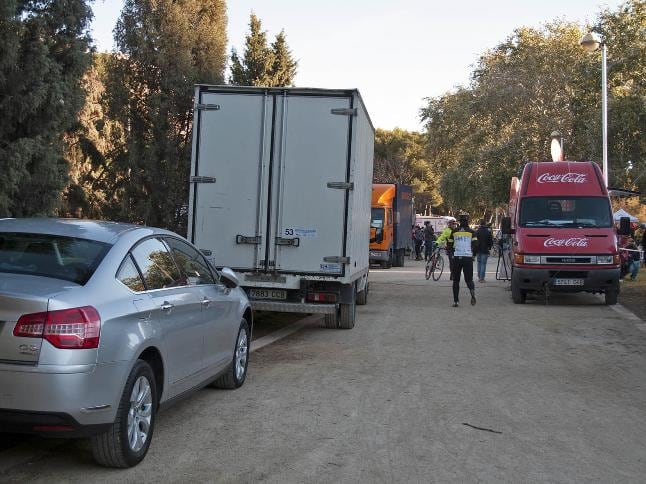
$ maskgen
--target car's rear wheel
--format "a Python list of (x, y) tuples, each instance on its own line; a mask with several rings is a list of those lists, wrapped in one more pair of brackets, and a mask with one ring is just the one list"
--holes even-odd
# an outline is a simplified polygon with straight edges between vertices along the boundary
[(249, 358), (250, 330), (247, 322), (244, 318), (240, 325), (234, 351), (233, 358), (231, 364), (225, 373), (218, 378), (213, 384), (214, 387), (224, 389), (235, 389), (241, 387), (245, 382), (248, 366)]
[(126, 468), (134, 466), (143, 460), (149, 448), (153, 434), (158, 401), (155, 377), (152, 369), (148, 363), (142, 360), (138, 360), (132, 370), (126, 382), (114, 422), (107, 432), (91, 437), (91, 443), (93, 456), (98, 463), (107, 467)]

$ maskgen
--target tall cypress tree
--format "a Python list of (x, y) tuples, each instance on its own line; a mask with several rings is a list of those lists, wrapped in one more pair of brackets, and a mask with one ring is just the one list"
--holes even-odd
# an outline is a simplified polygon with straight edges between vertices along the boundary
[(115, 217), (181, 231), (185, 205), (188, 201), (188, 178), (190, 166), (191, 128), (193, 109), (193, 86), (197, 83), (224, 83), (223, 75), (226, 62), (226, 6), (224, 0), (126, 0), (115, 30), (115, 38), (119, 53), (108, 62), (106, 86), (108, 105), (108, 116), (125, 127), (123, 145), (118, 149), (110, 166), (117, 184), (119, 206), (112, 207)]
[(250, 31), (245, 40), (245, 50), (241, 59), (236, 50), (232, 48), (231, 57), (231, 68), (230, 83), (236, 85), (277, 87), (284, 86), (292, 86), (298, 63), (293, 59), (285, 37), (284, 31), (280, 32), (271, 46), (268, 46), (267, 33), (262, 30), (262, 22), (253, 12), (250, 17)]
[(80, 81), (91, 60), (90, 39), (88, 29), (92, 14), (87, 0), (4, 0), (0, 8), (0, 111), (3, 117), (0, 129), (0, 216), (22, 216), (51, 214), (58, 205), (67, 177), (67, 164), (64, 159), (63, 137), (73, 126), (85, 97)]

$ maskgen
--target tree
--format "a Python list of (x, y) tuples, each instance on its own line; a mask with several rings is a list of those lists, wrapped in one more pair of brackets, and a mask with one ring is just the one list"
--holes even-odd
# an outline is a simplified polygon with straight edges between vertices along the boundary
[(91, 61), (90, 38), (88, 33), (91, 11), (87, 0), (5, 0), (0, 7), (0, 107), (3, 117), (0, 129), (0, 216), (50, 215), (59, 204), (61, 193), (67, 181), (67, 164), (64, 158), (63, 136), (73, 127), (78, 112), (83, 104), (85, 94), (79, 82)]
[(231, 68), (230, 83), (235, 85), (277, 87), (292, 86), (297, 70), (297, 63), (293, 58), (287, 43), (284, 31), (279, 32), (270, 48), (267, 42), (267, 32), (262, 30), (262, 24), (260, 20), (255, 14), (251, 12), (249, 25), (250, 33), (246, 36), (244, 53), (241, 59), (234, 47), (231, 53)]
[(188, 185), (193, 107), (193, 88), (196, 83), (223, 83), (223, 73), (226, 61), (226, 8), (224, 0), (126, 0), (115, 30), (115, 36), (118, 52), (108, 63), (106, 86), (108, 116), (125, 127), (123, 145), (116, 151), (110, 165), (113, 179), (117, 181), (114, 214), (120, 218), (181, 231), (188, 197)]
[(373, 178), (373, 183), (398, 183), (411, 185), (415, 196), (416, 207), (419, 212), (441, 205), (442, 199), (438, 191), (438, 177), (427, 159), (424, 143), (424, 138), (422, 134), (396, 128), (392, 131), (377, 129), (375, 137), (375, 148)]

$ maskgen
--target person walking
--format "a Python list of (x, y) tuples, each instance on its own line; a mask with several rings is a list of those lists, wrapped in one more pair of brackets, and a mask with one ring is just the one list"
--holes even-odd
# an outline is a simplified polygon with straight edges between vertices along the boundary
[(471, 296), (471, 305), (476, 305), (475, 286), (473, 282), (473, 261), (476, 248), (477, 238), (476, 234), (468, 225), (468, 217), (464, 215), (460, 217), (460, 222), (458, 227), (452, 230), (449, 240), (452, 244), (453, 248), (453, 260), (452, 277), (453, 283), (452, 287), (454, 300), (453, 307), (459, 307), (459, 288), (461, 273), (465, 274), (463, 275)]
[(428, 220), (424, 222), (425, 255), (425, 261), (429, 261), (431, 257), (434, 246), (435, 240), (435, 236), (433, 227)]
[(628, 237), (628, 242), (624, 250), (628, 253), (627, 266), (626, 270), (627, 274), (630, 274), (630, 280), (634, 281), (637, 277), (639, 271), (640, 263), (641, 256), (638, 248), (635, 243), (634, 239)]
[(452, 232), (457, 226), (457, 222), (454, 220), (450, 220), (447, 227), (441, 232), (440, 236), (437, 237), (436, 242), (439, 246), (445, 246), (445, 250), (449, 261), (449, 266), (450, 280), (454, 279), (453, 278), (453, 242), (449, 240)]
[(485, 220), (481, 218), (480, 224), (476, 232), (477, 242), (476, 248), (477, 252), (477, 263), (478, 281), (481, 283), (485, 283), (487, 261), (490, 254), (490, 251), (493, 245), (493, 237), (491, 231), (486, 225)]

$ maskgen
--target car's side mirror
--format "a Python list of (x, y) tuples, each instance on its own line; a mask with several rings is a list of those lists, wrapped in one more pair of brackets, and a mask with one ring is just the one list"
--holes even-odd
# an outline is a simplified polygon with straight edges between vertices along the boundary
[(225, 266), (220, 272), (221, 279), (224, 285), (229, 288), (234, 288), (239, 286), (240, 282), (237, 276), (233, 270)]
[(503, 217), (501, 221), (501, 231), (503, 235), (509, 235), (514, 233), (514, 229), (512, 227), (511, 218), (509, 217)]
[(630, 218), (628, 217), (621, 217), (620, 220), (618, 235), (626, 236), (630, 235), (631, 231), (631, 225)]

